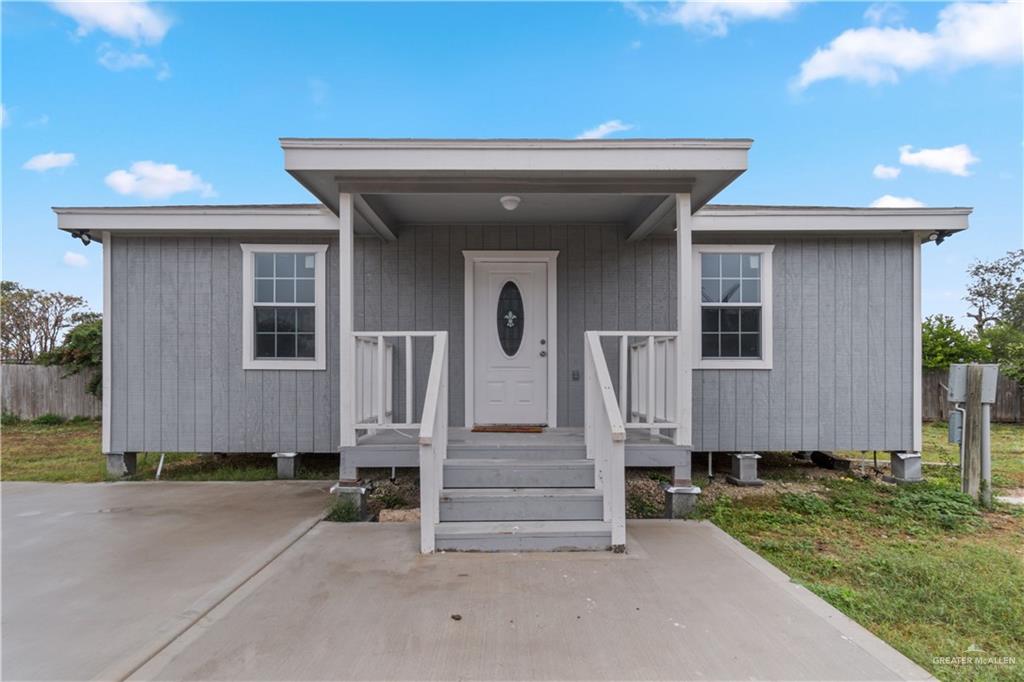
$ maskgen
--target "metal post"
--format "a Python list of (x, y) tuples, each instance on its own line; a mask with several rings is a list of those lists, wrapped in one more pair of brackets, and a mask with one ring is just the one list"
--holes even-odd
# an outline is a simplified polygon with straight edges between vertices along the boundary
[(981, 455), (980, 470), (981, 478), (980, 493), (982, 505), (987, 508), (992, 508), (991, 454), (990, 433), (991, 404), (981, 403)]

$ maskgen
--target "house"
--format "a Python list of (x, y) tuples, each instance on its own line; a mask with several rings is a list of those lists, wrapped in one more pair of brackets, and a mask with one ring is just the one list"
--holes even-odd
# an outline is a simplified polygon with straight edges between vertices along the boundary
[(750, 139), (517, 140), (281, 139), (286, 170), (318, 200), (304, 205), (171, 206), (56, 209), (60, 229), (104, 243), (103, 446), (111, 472), (132, 471), (136, 452), (277, 453), (286, 469), (291, 453), (340, 453), (339, 493), (360, 499), (360, 467), (420, 467), (423, 549), (622, 548), (625, 543), (624, 467), (672, 466), (675, 480), (667, 495), (674, 508), (683, 510), (699, 490), (691, 486), (692, 453), (729, 453), (736, 483), (757, 483), (755, 452), (878, 450), (892, 452), (897, 477), (920, 475), (920, 255), (922, 245), (967, 228), (970, 210), (714, 205), (708, 202), (746, 170)]

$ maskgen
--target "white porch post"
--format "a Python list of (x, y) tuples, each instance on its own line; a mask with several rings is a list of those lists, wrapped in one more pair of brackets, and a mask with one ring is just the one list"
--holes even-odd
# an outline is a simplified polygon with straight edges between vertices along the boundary
[(676, 420), (679, 425), (675, 432), (673, 441), (675, 445), (692, 446), (692, 381), (693, 347), (692, 311), (694, 303), (692, 285), (692, 229), (691, 198), (689, 193), (676, 193), (677, 243), (677, 329), (679, 334), (676, 345)]
[(339, 408), (340, 446), (344, 447), (356, 445), (355, 429), (355, 401), (356, 371), (354, 325), (354, 206), (353, 195), (348, 193), (339, 193), (339, 247), (338, 251), (339, 291), (339, 334), (340, 376), (339, 387), (340, 393)]

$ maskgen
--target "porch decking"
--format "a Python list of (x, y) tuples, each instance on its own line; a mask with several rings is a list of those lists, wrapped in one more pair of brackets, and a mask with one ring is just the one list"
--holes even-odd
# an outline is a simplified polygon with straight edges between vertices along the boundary
[[(495, 458), (502, 458), (502, 453), (529, 451), (536, 459), (549, 450), (553, 459), (568, 451), (581, 451), (585, 448), (583, 428), (571, 427), (548, 428), (541, 433), (483, 433), (460, 427), (448, 427), (449, 457), (457, 457), (457, 450), (492, 451)], [(342, 448), (348, 465), (360, 468), (377, 467), (419, 467), (419, 449), (416, 429), (388, 429), (360, 436), (355, 447)], [(627, 433), (625, 448), (626, 467), (689, 467), (690, 451), (689, 447), (673, 445), (671, 437), (655, 435), (646, 430), (630, 429)]]

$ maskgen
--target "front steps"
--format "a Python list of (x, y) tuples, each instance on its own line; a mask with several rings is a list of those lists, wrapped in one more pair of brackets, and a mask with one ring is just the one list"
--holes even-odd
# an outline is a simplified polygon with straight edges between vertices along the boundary
[(496, 448), (451, 448), (443, 470), (443, 489), (440, 493), (440, 522), (435, 527), (435, 546), (437, 550), (460, 551), (521, 551), (606, 550), (611, 547), (611, 526), (603, 520), (604, 502), (602, 493), (595, 489), (594, 461), (585, 458), (585, 448), (518, 447)]
[(440, 502), (440, 521), (534, 521), (557, 520), (601, 520), (603, 516), (603, 497), (600, 492), (589, 488), (476, 488), (472, 489), (449, 489), (442, 491)]
[(611, 525), (602, 521), (504, 521), (500, 522), (454, 522), (438, 524), (435, 534), (436, 549), (440, 550), (457, 551), (559, 551), (608, 550), (611, 546)]
[(444, 488), (541, 488), (545, 487), (568, 488), (593, 488), (595, 483), (593, 461), (586, 459), (554, 459), (550, 460), (528, 459), (449, 459), (444, 462), (443, 478)]

